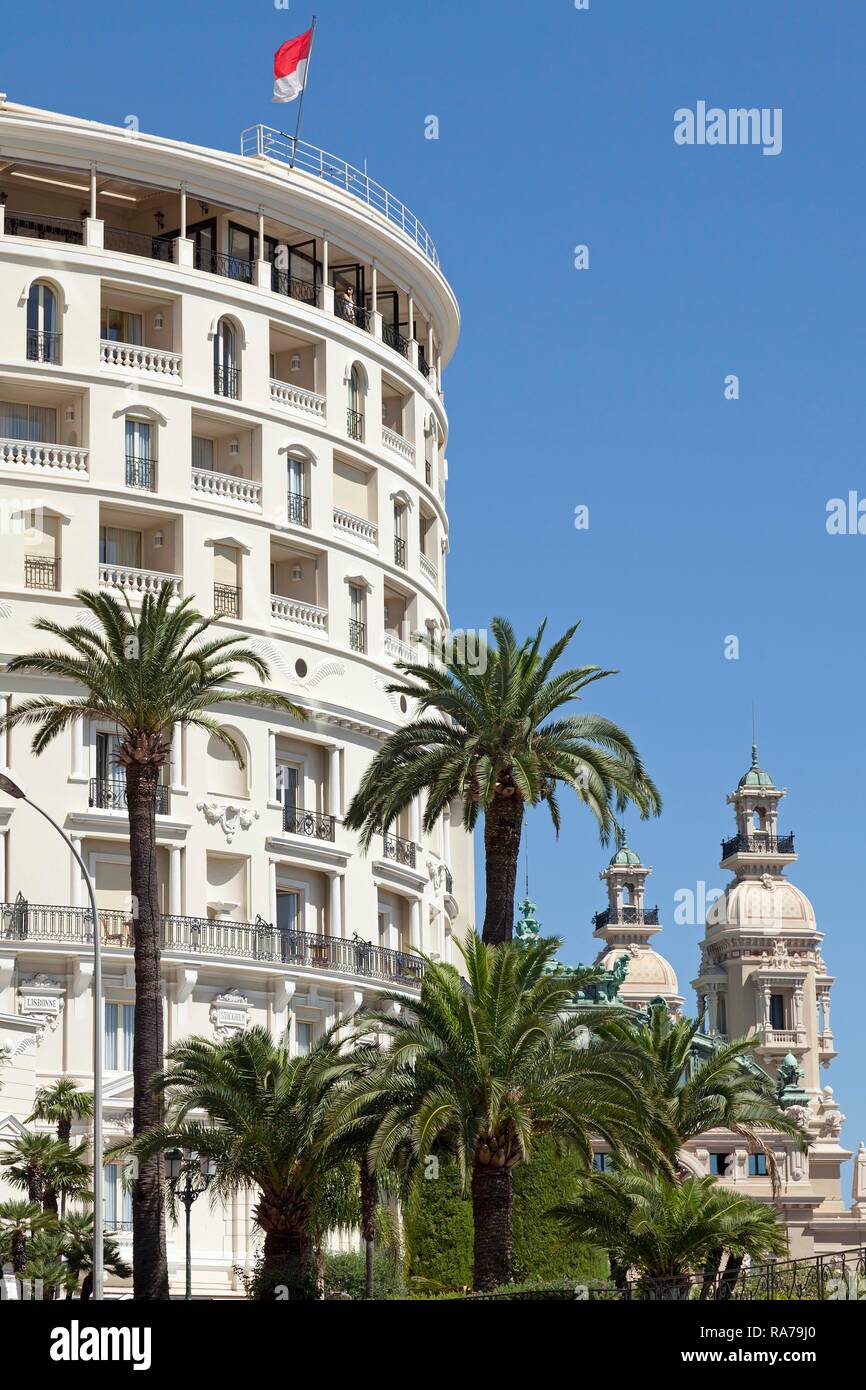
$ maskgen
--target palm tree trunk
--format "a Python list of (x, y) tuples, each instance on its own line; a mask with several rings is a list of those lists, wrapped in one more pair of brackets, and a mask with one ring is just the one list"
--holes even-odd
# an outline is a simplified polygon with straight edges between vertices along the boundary
[[(266, 1231), (263, 1255), (262, 1276), (277, 1274), (284, 1276), (288, 1284), (291, 1297), (301, 1298), (304, 1288), (311, 1284), (313, 1276), (313, 1242), (306, 1232), (286, 1229)], [(264, 1297), (273, 1298), (273, 1290), (269, 1288)]]
[(510, 1283), (512, 1278), (512, 1202), (513, 1184), (512, 1173), (509, 1169), (479, 1165), (472, 1170), (472, 1198), (474, 1233), (474, 1288), (479, 1291), (490, 1291), (502, 1285)]
[(720, 1302), (730, 1300), (733, 1296), (737, 1281), (741, 1272), (743, 1261), (743, 1255), (729, 1253), (724, 1272), (718, 1287), (717, 1298)]
[[(162, 1123), (163, 1101), (151, 1091), (152, 1078), (163, 1066), (163, 1016), (160, 965), (160, 906), (158, 890), (155, 811), (158, 768), (151, 763), (129, 765), (126, 769), (127, 800), (130, 832), (130, 859), (134, 928), (135, 1002), (133, 1068), (133, 1132), (136, 1137)], [(162, 1153), (140, 1161), (132, 1192), (134, 1291), (135, 1300), (161, 1300), (169, 1297), (163, 1198), (164, 1164)]]
[(92, 1270), (89, 1270), (82, 1284), (80, 1296), (81, 1301), (89, 1301), (92, 1295), (93, 1279), (93, 1275)]
[(374, 1297), (374, 1262), (376, 1209), (378, 1201), (378, 1182), (375, 1174), (369, 1170), (366, 1155), (362, 1158), (360, 1172), (361, 1218), (362, 1234), (365, 1244), (365, 1298), (371, 1301)]
[(13, 1230), (11, 1238), (11, 1247), (13, 1270), (16, 1274), (23, 1274), (27, 1261), (27, 1244), (24, 1232), (19, 1228)]
[(511, 940), (513, 935), (515, 908), (515, 893), (524, 806), (520, 796), (514, 792), (510, 795), (497, 794), (485, 811), (484, 835), (486, 880), (486, 903), (482, 937), (485, 944), (496, 944)]
[(724, 1253), (723, 1247), (716, 1247), (708, 1253), (705, 1263), (703, 1274), (703, 1281), (698, 1301), (706, 1301), (710, 1298), (721, 1264)]

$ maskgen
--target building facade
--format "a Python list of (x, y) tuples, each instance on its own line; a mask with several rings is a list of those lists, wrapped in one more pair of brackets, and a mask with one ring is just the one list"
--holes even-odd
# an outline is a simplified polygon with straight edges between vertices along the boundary
[[(473, 921), (473, 861), (457, 806), (426, 836), (417, 804), (365, 856), (341, 819), (370, 759), (388, 734), (413, 716), (408, 703), (386, 691), (398, 660), (415, 656), (414, 635), (446, 635), (447, 423), (442, 378), (459, 334), (459, 311), (427, 231), (394, 195), (335, 157), (261, 127), (245, 132), (236, 155), (17, 106), (0, 98), (0, 708), (30, 693), (65, 694), (60, 684), (3, 674), (10, 657), (45, 645), (32, 623), (40, 614), (66, 624), (86, 617), (74, 595), (79, 588), (128, 594), (133, 604), (165, 581), (255, 648), (270, 665), (272, 686), (304, 709), (307, 721), (227, 704), (221, 716), (246, 755), (243, 770), (201, 731), (176, 731), (157, 814), (167, 1045), (192, 1032), (218, 1037), (257, 1022), (305, 1050), (332, 1021), (393, 987), (416, 992), (421, 968), (414, 951), (449, 961), (454, 937)], [(30, 808), (0, 795), (0, 1044), (7, 1057), (0, 1093), (0, 1139), (13, 1135), (29, 1113), (35, 1088), (62, 1073), (91, 1084), (92, 950), (82, 877)], [(108, 1138), (130, 1126), (133, 986), (126, 815), (113, 729), (87, 724), (34, 760), (24, 729), (0, 740), (0, 758), (71, 835), (95, 880), (104, 953), (104, 1036)], [(251, 1196), (216, 1214), (200, 1201), (193, 1212), (196, 1291), (228, 1294), (239, 1287), (233, 1266), (249, 1266), (254, 1240)], [(121, 1172), (109, 1169), (107, 1223), (126, 1239), (130, 1215)], [(168, 1249), (174, 1284), (182, 1284), (183, 1245), (173, 1230)]]

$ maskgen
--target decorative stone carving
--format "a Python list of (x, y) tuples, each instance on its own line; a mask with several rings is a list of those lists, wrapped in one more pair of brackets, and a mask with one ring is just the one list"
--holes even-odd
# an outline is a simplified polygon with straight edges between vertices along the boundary
[(218, 1038), (223, 1039), (231, 1037), (246, 1030), (249, 1025), (250, 1005), (245, 995), (235, 989), (231, 989), (213, 999), (210, 1009), (211, 1023)]
[(57, 1026), (64, 1006), (65, 988), (50, 977), (44, 974), (37, 974), (22, 981), (18, 988), (18, 1013), (42, 1022), (52, 1033)]
[(225, 835), (227, 841), (230, 845), (239, 831), (247, 831), (259, 818), (259, 811), (253, 808), (232, 803), (223, 803), (199, 801), (196, 808), (203, 813), (209, 825), (220, 825)]
[(816, 1119), (816, 1127), (818, 1137), (838, 1140), (845, 1117), (835, 1100), (832, 1086), (824, 1088), (818, 1103)]

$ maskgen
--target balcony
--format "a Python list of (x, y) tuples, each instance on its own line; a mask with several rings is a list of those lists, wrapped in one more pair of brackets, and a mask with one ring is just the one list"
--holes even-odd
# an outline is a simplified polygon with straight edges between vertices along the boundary
[(273, 620), (323, 635), (327, 635), (328, 610), (313, 604), (278, 595), (271, 595), (270, 603), (271, 609), (271, 616)]
[(61, 356), (62, 334), (28, 329), (26, 349), (28, 361), (57, 365), (61, 362)]
[(395, 325), (383, 323), (382, 330), (382, 337), (384, 342), (403, 357), (408, 359), (409, 355), (409, 342), (399, 331)]
[(271, 403), (279, 407), (317, 420), (323, 424), (326, 416), (326, 397), (301, 387), (276, 379), (270, 379), (270, 395)]
[(417, 664), (419, 656), (418, 647), (405, 642), (393, 634), (386, 632), (384, 638), (384, 650), (386, 658), (394, 663)]
[(364, 418), (362, 413), (350, 407), (347, 410), (347, 434), (350, 439), (357, 442), (364, 443)]
[(44, 558), (39, 556), (25, 555), (25, 588), (32, 590), (57, 591), (59, 587), (59, 562), (55, 559)]
[(250, 260), (198, 246), (195, 248), (194, 263), (196, 269), (250, 285), (254, 284), (254, 263)]
[(133, 596), (157, 595), (165, 582), (171, 583), (173, 591), (172, 598), (181, 598), (182, 580), (180, 576), (122, 565), (99, 562), (99, 583), (101, 587), (117, 588)]
[(323, 841), (335, 842), (335, 817), (328, 815), (322, 815), (297, 806), (284, 806), (283, 827), (287, 833)]
[(407, 556), (407, 546), (405, 538), (399, 536), (395, 536), (394, 541), (394, 561), (395, 565), (401, 568), (406, 568)]
[(382, 430), (383, 444), (392, 451), (414, 466), (416, 454), (414, 446), (396, 431), (383, 425)]
[(39, 474), (59, 473), (84, 479), (88, 478), (88, 450), (54, 443), (34, 443), (11, 439), (0, 439), (0, 466), (24, 469)]
[(333, 515), (334, 530), (356, 542), (360, 542), (375, 549), (378, 545), (378, 528), (376, 524), (339, 508), (334, 508)]
[[(93, 809), (120, 811), (126, 812), (128, 808), (127, 799), (126, 780), (120, 778), (102, 779), (92, 778), (90, 782), (89, 799), (89, 806)], [(170, 801), (170, 791), (168, 787), (161, 784), (156, 787), (156, 813), (165, 815), (169, 813)]]
[(174, 263), (174, 244), (173, 239), (106, 225), (103, 230), (103, 242), (104, 250), (121, 254), (126, 254)]
[(344, 298), (339, 291), (335, 291), (334, 306), (334, 312), (337, 317), (369, 333), (372, 327), (372, 314), (371, 310), (351, 300)]
[(350, 650), (362, 654), (366, 653), (367, 647), (367, 626), (365, 622), (355, 619), (350, 619), (349, 624), (349, 644)]
[(271, 278), (271, 287), (274, 292), (313, 306), (317, 306), (319, 302), (319, 287), (317, 283), (298, 277), (290, 276), (287, 270), (279, 270), (276, 265), (272, 265)]
[(659, 926), (659, 906), (641, 908), (636, 906), (622, 905), (618, 911), (609, 909), (594, 915), (592, 922), (595, 930), (611, 925), (616, 926), (634, 925), (653, 926)]
[(794, 856), (794, 835), (774, 836), (757, 831), (754, 835), (738, 834), (722, 842), (722, 859), (725, 860), (733, 855), (738, 854)]
[(77, 245), (84, 245), (84, 231), (83, 220), (63, 217), (53, 217), (39, 213), (16, 212), (6, 212), (4, 228), (6, 235), (19, 236), (31, 239), (47, 240)]
[(391, 860), (403, 866), (415, 868), (416, 864), (416, 847), (415, 843), (395, 835), (385, 834), (383, 838), (384, 844), (384, 855), (385, 859)]
[[(356, 937), (351, 940), (277, 928), (259, 918), (252, 923), (165, 914), (161, 919), (160, 950), (195, 955), (258, 961), (344, 973), (361, 978), (418, 985), (425, 971), (425, 962), (414, 954), (387, 949)], [(35, 904), (21, 900), (0, 905), (0, 939), (12, 942), (53, 942), (86, 946), (92, 943), (92, 926), (88, 908)], [(130, 950), (133, 945), (133, 925), (129, 914), (117, 909), (98, 910), (101, 942), (106, 946)]]
[(179, 383), (181, 379), (182, 355), (168, 350), (104, 339), (100, 339), (100, 364), (105, 367), (117, 368), (125, 372), (132, 372), (162, 379), (170, 379)]
[(214, 393), (219, 396), (230, 399), (240, 399), (240, 387), (241, 383), (240, 368), (214, 365)]
[(156, 459), (144, 458), (134, 455), (126, 454), (126, 487), (133, 490), (156, 491)]
[(236, 619), (240, 617), (241, 589), (223, 584), (214, 584), (213, 614), (218, 617), (228, 617)]
[(287, 513), (288, 523), (309, 528), (309, 497), (299, 493), (287, 492)]
[(233, 475), (218, 473), (208, 469), (200, 469), (192, 468), (192, 490), (194, 495), (207, 498), (224, 504), (247, 507), (261, 507), (261, 485), (249, 479)]
[(437, 585), (437, 571), (435, 566), (423, 553), (420, 557), (420, 568), (422, 576), (435, 588)]

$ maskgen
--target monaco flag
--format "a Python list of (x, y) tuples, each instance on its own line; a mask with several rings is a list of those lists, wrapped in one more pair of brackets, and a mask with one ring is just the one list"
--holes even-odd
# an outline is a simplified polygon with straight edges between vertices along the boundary
[(312, 28), (305, 33), (286, 42), (276, 52), (274, 62), (274, 73), (275, 79), (273, 100), (279, 102), (291, 102), (299, 96), (304, 88), (313, 33)]

